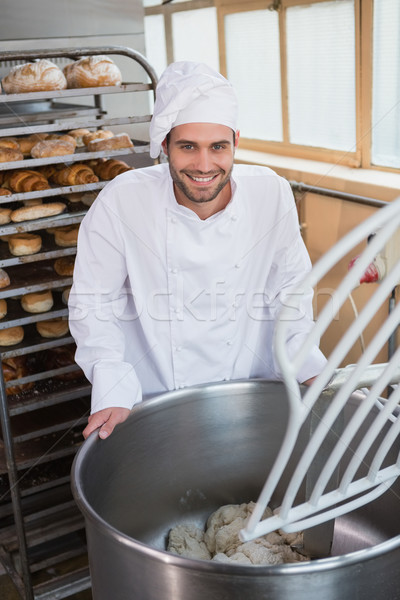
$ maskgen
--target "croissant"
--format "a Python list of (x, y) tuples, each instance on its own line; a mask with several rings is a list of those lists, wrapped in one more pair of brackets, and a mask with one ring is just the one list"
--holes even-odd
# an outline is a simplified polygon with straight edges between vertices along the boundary
[(75, 185), (93, 183), (98, 182), (99, 180), (90, 167), (81, 163), (76, 163), (55, 172), (51, 177), (51, 181), (60, 186)]
[(113, 159), (109, 159), (99, 163), (94, 166), (94, 173), (104, 180), (110, 180), (122, 173), (132, 169), (126, 162), (119, 160)]
[(47, 180), (41, 173), (31, 170), (21, 170), (13, 173), (9, 180), (9, 188), (14, 192), (26, 192), (43, 190), (51, 188)]

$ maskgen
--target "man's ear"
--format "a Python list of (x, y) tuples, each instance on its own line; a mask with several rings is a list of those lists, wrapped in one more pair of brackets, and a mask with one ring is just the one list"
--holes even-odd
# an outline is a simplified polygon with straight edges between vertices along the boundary
[(235, 135), (235, 150), (238, 146), (240, 135), (240, 130), (236, 130)]
[(168, 156), (167, 139), (168, 138), (165, 138), (162, 143), (161, 145), (164, 153), (167, 157)]

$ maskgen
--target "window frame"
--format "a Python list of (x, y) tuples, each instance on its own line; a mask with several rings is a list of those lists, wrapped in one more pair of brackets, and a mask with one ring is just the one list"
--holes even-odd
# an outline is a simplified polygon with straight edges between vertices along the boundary
[(281, 69), (282, 126), (283, 142), (260, 140), (240, 137), (240, 147), (245, 150), (252, 150), (260, 152), (330, 163), (356, 168), (362, 168), (399, 173), (399, 168), (371, 165), (372, 92), (373, 24), (373, 0), (354, 0), (355, 42), (355, 75), (356, 146), (354, 152), (349, 152), (289, 143), (289, 127), (286, 44), (286, 10), (294, 6), (307, 5), (330, 1), (331, 0), (250, 0), (244, 4), (243, 0), (183, 0), (180, 2), (170, 3), (144, 8), (145, 16), (155, 14), (163, 14), (166, 37), (166, 55), (168, 64), (174, 61), (172, 33), (172, 13), (211, 7), (216, 7), (217, 13), (218, 40), (220, 72), (227, 77), (227, 68), (224, 21), (226, 15), (242, 12), (270, 9), (277, 10), (279, 19)]

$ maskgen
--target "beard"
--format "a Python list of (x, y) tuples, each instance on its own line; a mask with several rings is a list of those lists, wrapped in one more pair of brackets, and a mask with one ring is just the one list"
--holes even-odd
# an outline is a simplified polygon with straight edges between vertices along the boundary
[[(182, 171), (178, 173), (170, 162), (169, 167), (171, 176), (173, 181), (176, 186), (186, 197), (189, 201), (196, 203), (204, 203), (209, 202), (215, 199), (225, 187), (229, 183), (233, 167), (233, 163), (228, 173), (222, 169), (208, 173), (191, 173)], [(214, 176), (220, 174), (221, 176), (220, 182), (215, 185), (211, 185), (204, 189), (191, 189), (189, 182), (186, 182), (188, 175), (194, 177)]]

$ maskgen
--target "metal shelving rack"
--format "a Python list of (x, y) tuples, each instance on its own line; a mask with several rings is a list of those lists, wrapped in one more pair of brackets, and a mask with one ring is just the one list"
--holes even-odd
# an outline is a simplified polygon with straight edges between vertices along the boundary
[[(90, 587), (90, 577), (87, 565), (83, 519), (74, 503), (70, 490), (69, 475), (73, 457), (82, 440), (81, 431), (90, 406), (90, 386), (75, 363), (63, 367), (46, 369), (6, 383), (0, 368), (0, 415), (2, 439), (0, 443), (0, 560), (22, 598), (29, 600), (48, 600), (65, 598)], [(37, 334), (35, 322), (68, 315), (68, 310), (61, 298), (62, 290), (72, 285), (72, 278), (58, 276), (52, 267), (55, 258), (75, 254), (75, 247), (59, 248), (46, 229), (80, 223), (88, 208), (82, 204), (69, 203), (65, 212), (57, 216), (0, 226), (0, 237), (19, 232), (41, 231), (43, 243), (40, 253), (17, 258), (0, 246), (0, 268), (6, 268), (12, 284), (0, 290), (0, 298), (7, 298), (8, 310), (6, 317), (0, 320), (0, 329), (22, 325), (25, 331), (24, 340), (15, 346), (0, 347), (0, 360), (21, 356), (30, 357), (62, 347), (73, 347), (73, 338), (68, 334), (60, 338), (46, 339)], [(150, 122), (151, 115), (108, 118), (102, 102), (103, 95), (148, 91), (155, 93), (157, 78), (153, 69), (142, 55), (129, 48), (117, 46), (70, 48), (0, 53), (0, 62), (63, 58), (72, 60), (91, 55), (124, 55), (139, 64), (150, 82), (123, 83), (117, 86), (16, 94), (0, 94), (0, 137), (6, 137), (46, 132), (66, 132), (79, 127), (98, 128)], [(133, 139), (135, 148), (106, 152), (88, 152), (78, 149), (73, 155), (0, 163), (0, 170), (33, 168), (46, 164), (81, 162), (95, 158), (145, 153), (149, 151), (148, 143)], [(52, 188), (44, 191), (14, 194), (0, 198), (0, 204), (10, 205), (35, 198), (64, 199), (70, 193), (101, 190), (107, 182), (101, 181), (93, 184)], [(23, 312), (18, 299), (24, 294), (51, 288), (55, 302), (50, 312), (34, 314)], [(7, 388), (27, 383), (33, 384), (32, 388), (19, 394), (7, 395)], [(92, 106), (63, 103), (66, 98), (78, 99), (83, 96), (93, 98)], [(60, 572), (54, 567), (77, 558), (77, 567)], [(67, 375), (75, 378), (65, 381), (58, 378)]]

